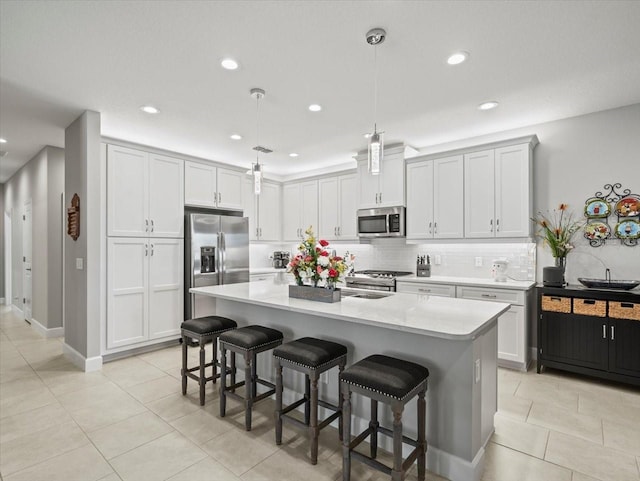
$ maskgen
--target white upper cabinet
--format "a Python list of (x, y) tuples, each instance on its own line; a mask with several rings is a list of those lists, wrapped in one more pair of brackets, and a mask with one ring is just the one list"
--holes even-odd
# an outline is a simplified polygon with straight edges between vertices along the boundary
[(305, 230), (311, 226), (316, 234), (318, 234), (318, 180), (311, 180), (313, 181), (299, 182), (284, 185), (282, 197), (283, 201), (283, 206), (282, 233), (284, 241), (298, 241), (304, 234)]
[(530, 221), (532, 204), (531, 197), (531, 147), (529, 143), (482, 151), (464, 155), (465, 194), (464, 198), (465, 212), (465, 237), (472, 238), (513, 237), (526, 237), (530, 235)]
[(281, 196), (280, 185), (267, 181), (262, 182), (261, 194), (257, 196), (254, 193), (254, 187), (253, 180), (245, 177), (242, 182), (244, 206), (244, 216), (249, 218), (249, 238), (253, 241), (280, 241), (281, 219), (281, 209), (280, 204)]
[(458, 155), (440, 159), (428, 160), (407, 164), (407, 238), (411, 239), (450, 238), (463, 238), (463, 155)]
[(109, 236), (138, 237), (183, 237), (183, 200), (184, 164), (182, 160), (158, 155), (110, 144), (107, 149), (107, 220)]
[(187, 161), (185, 165), (185, 205), (212, 208), (222, 208), (238, 210), (242, 210), (243, 206), (242, 197), (243, 190), (242, 186), (244, 173), (200, 163)]
[(318, 180), (319, 204), (319, 210), (318, 235), (322, 238), (328, 240), (352, 240), (357, 239), (356, 218), (357, 178), (356, 174), (347, 174)]
[(358, 169), (359, 197), (358, 208), (394, 207), (399, 206), (405, 206), (405, 180), (404, 147), (396, 147), (385, 149), (383, 160), (381, 164), (381, 170), (379, 175), (373, 175), (368, 172), (368, 167), (366, 156), (363, 155), (358, 158)]

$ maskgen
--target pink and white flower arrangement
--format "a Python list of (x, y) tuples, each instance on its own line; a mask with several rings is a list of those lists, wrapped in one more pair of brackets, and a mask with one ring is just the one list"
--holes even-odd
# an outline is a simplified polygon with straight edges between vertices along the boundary
[(327, 288), (335, 288), (336, 283), (344, 281), (344, 276), (348, 271), (350, 266), (354, 260), (354, 256), (348, 254), (345, 258), (331, 254), (327, 249), (329, 242), (323, 239), (317, 240), (311, 226), (305, 231), (305, 235), (298, 248), (298, 252), (292, 259), (287, 267), (287, 272), (292, 273), (294, 276), (298, 285), (302, 285), (308, 280), (313, 286), (317, 286), (321, 280)]

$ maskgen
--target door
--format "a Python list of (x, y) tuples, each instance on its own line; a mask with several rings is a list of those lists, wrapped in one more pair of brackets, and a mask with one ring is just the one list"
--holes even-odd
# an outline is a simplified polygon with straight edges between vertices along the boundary
[(469, 238), (481, 238), (494, 237), (494, 150), (489, 150), (464, 155), (464, 237)]
[[(299, 241), (303, 230), (300, 222), (302, 206), (300, 204), (300, 183), (283, 185), (283, 206), (282, 235), (284, 241)], [(263, 223), (262, 218), (259, 222)]]
[(148, 295), (149, 257), (150, 253), (149, 239), (143, 238), (121, 238), (113, 237), (108, 239), (107, 302), (107, 348), (113, 348), (138, 343), (148, 339)]
[(22, 238), (23, 242), (23, 315), (25, 320), (30, 324), (32, 317), (32, 283), (33, 279), (32, 274), (32, 204), (30, 199), (25, 204), (24, 208), (23, 223), (23, 234)]
[(221, 227), (219, 251), (220, 250), (219, 263), (222, 280), (221, 284), (229, 284), (245, 282), (249, 282), (249, 248), (248, 219), (244, 217), (221, 216)]
[[(616, 373), (636, 377), (640, 377), (640, 348), (640, 323), (638, 320), (626, 319), (616, 319), (610, 318), (608, 327), (609, 347), (609, 370)], [(634, 303), (621, 303), (623, 308), (627, 306), (633, 309)]]
[(434, 238), (463, 238), (464, 196), (463, 155), (434, 160), (433, 200)]
[(218, 168), (217, 173), (218, 207), (227, 209), (240, 210), (243, 208), (243, 191), (242, 187), (244, 174), (243, 173), (222, 168)]
[(258, 198), (258, 215), (260, 234), (260, 240), (269, 241), (279, 241), (281, 238), (281, 218), (282, 212), (280, 203), (281, 193), (279, 185), (267, 182), (263, 182), (262, 187), (262, 191)]
[(498, 320), (498, 358), (502, 360), (506, 360), (522, 364), (524, 362), (525, 354), (523, 350), (525, 347), (522, 341), (524, 339), (525, 317), (525, 311), (523, 306), (512, 306), (509, 310), (500, 316)]
[(404, 193), (405, 189), (405, 166), (403, 152), (397, 152), (397, 153), (385, 155), (379, 177), (380, 188), (379, 207), (387, 207), (406, 206)]
[(357, 194), (358, 190), (357, 185), (357, 177), (355, 173), (338, 177), (339, 206), (340, 216), (339, 214), (338, 235), (340, 240), (357, 240)]
[(367, 161), (358, 161), (357, 173), (359, 184), (358, 207), (359, 209), (374, 208), (379, 206), (378, 196), (379, 192), (379, 179), (380, 175), (373, 175), (368, 172)]
[[(256, 207), (256, 197), (253, 190), (254, 187), (252, 179), (244, 178), (242, 182), (243, 196), (242, 194), (243, 206), (243, 215), (249, 219), (249, 240), (254, 241), (259, 239), (258, 225), (258, 211)], [(263, 191), (260, 195), (261, 199), (264, 193)]]
[(107, 153), (107, 208), (108, 236), (143, 237), (149, 235), (148, 186), (148, 153), (113, 145), (109, 145)]
[(319, 216), (317, 233), (320, 238), (328, 240), (334, 240), (338, 238), (339, 215), (339, 186), (337, 177), (331, 177), (318, 180)]
[(149, 306), (148, 310), (149, 328), (149, 339), (155, 339), (180, 334), (180, 325), (183, 319), (183, 263), (184, 247), (182, 239), (149, 239), (149, 263), (148, 292)]
[(149, 237), (179, 238), (183, 237), (184, 221), (184, 160), (150, 154), (149, 159)]
[(495, 150), (495, 237), (526, 237), (530, 235), (531, 219), (530, 199), (529, 144), (500, 148)]
[[(220, 216), (204, 214), (190, 214), (188, 222), (189, 228), (188, 238), (189, 242), (188, 249), (185, 255), (189, 255), (189, 287), (202, 287), (219, 285), (221, 280), (220, 273), (220, 253), (219, 246)], [(207, 296), (191, 294), (187, 314), (188, 318), (202, 317), (209, 315), (215, 315), (215, 299)]]
[(217, 199), (217, 176), (216, 167), (187, 161), (185, 164), (185, 174), (184, 201), (185, 205), (205, 207), (216, 207)]
[(433, 161), (427, 161), (407, 164), (407, 208), (406, 212), (407, 238), (412, 239), (433, 238), (433, 196), (434, 172)]
[(301, 206), (300, 226), (303, 234), (310, 226), (317, 235), (318, 231), (318, 181), (314, 180), (315, 181), (304, 182), (300, 184), (300, 190), (301, 196), (299, 201)]

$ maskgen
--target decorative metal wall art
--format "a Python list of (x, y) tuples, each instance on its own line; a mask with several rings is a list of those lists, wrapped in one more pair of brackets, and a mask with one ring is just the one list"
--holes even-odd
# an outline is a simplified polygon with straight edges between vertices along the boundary
[(75, 193), (71, 201), (71, 206), (67, 210), (67, 234), (75, 241), (77, 240), (80, 234), (80, 199), (77, 193)]
[[(631, 246), (636, 246), (640, 237), (640, 195), (631, 193), (630, 189), (623, 189), (620, 183), (604, 184), (604, 192), (596, 192), (594, 196), (585, 201), (584, 215), (587, 219), (584, 229), (584, 237), (588, 239), (591, 247), (598, 247), (603, 245), (614, 236), (624, 245)], [(617, 221), (613, 230), (608, 221), (614, 215)]]

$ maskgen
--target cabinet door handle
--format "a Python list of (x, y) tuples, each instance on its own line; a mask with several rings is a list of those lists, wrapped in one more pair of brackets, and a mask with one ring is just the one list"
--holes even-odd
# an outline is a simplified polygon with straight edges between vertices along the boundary
[(338, 236), (339, 236), (343, 235), (341, 233), (341, 226), (338, 226)]
[(496, 219), (496, 232), (499, 232), (500, 230), (499, 223), (499, 219)]
[(262, 228), (259, 228), (259, 234), (261, 238), (262, 236)]
[(612, 324), (611, 329), (611, 340), (614, 341), (615, 339), (615, 334), (614, 327)]
[(153, 219), (149, 222), (151, 222), (151, 232), (154, 232), (154, 223)]
[(490, 232), (493, 232), (493, 219), (491, 219), (490, 222)]
[(437, 222), (435, 222), (434, 225), (434, 232), (432, 233), (437, 234)]
[(145, 219), (145, 232), (148, 232), (149, 228), (149, 223), (148, 219)]
[(419, 288), (418, 291), (421, 292), (431, 292), (431, 289), (421, 288)]
[(255, 231), (256, 238), (260, 237), (259, 236), (259, 232), (257, 227)]
[(432, 222), (429, 222), (428, 225), (428, 233), (431, 234), (432, 234)]
[(148, 244), (145, 244), (145, 257), (148, 256)]
[(217, 192), (215, 192), (214, 191), (213, 196), (214, 203), (217, 203)]
[(607, 338), (606, 331), (606, 324), (604, 324), (603, 323), (602, 328), (603, 339), (606, 339)]
[(151, 254), (149, 255), (153, 256), (154, 254), (154, 244), (151, 244)]
[(382, 203), (382, 193), (379, 194), (380, 203)]
[(481, 294), (481, 297), (486, 298), (497, 298), (497, 295), (489, 294)]
[(221, 193), (218, 193), (218, 203), (221, 203)]

